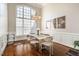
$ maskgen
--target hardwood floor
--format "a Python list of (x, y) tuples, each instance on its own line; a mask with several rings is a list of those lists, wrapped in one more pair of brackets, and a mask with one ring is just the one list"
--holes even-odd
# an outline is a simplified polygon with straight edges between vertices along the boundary
[[(32, 48), (32, 45), (28, 42), (25, 40), (20, 40), (22, 41), (17, 41), (12, 44), (8, 45), (5, 50), (3, 54), (3, 56), (48, 56), (50, 54), (46, 51), (43, 51), (43, 52), (36, 49), (37, 48)], [(68, 47), (55, 42), (53, 42), (53, 55), (56, 56), (65, 56), (67, 52), (68, 52), (70, 48)]]
[(3, 54), (3, 56), (47, 56), (48, 54), (46, 51), (42, 52), (35, 49), (31, 48), (31, 44), (28, 42), (24, 40), (25, 41), (20, 41), (14, 42), (14, 43), (7, 46)]
[(66, 56), (66, 53), (70, 50), (68, 49), (72, 49), (71, 48), (61, 44), (54, 42), (53, 43), (53, 52), (54, 56)]

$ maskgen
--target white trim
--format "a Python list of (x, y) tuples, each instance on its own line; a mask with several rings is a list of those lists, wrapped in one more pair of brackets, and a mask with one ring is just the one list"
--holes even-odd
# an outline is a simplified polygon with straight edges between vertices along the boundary
[(74, 33), (66, 32), (53, 32), (56, 33), (66, 34), (75, 35), (79, 35), (78, 33)]
[[(63, 45), (70, 46), (68, 47), (74, 48), (74, 41), (78, 40), (79, 42), (79, 34), (73, 33), (61, 32), (56, 32), (52, 35), (54, 39), (52, 40), (55, 42), (59, 43)], [(79, 51), (79, 47), (78, 47), (76, 48), (74, 49), (78, 49)]]

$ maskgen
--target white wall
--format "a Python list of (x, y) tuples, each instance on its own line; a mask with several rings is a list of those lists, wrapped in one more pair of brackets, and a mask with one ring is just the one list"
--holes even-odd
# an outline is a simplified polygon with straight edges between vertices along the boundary
[(2, 55), (5, 48), (7, 44), (7, 35), (6, 37), (7, 31), (7, 4), (3, 3), (0, 3), (0, 55)]
[(7, 32), (7, 4), (1, 3), (0, 4), (0, 36), (6, 34)]
[[(48, 30), (48, 33), (52, 34), (54, 39), (53, 38), (54, 41), (59, 43), (70, 47), (74, 47), (74, 46), (73, 44), (75, 40), (79, 40), (79, 4), (46, 4), (43, 8), (43, 12), (42, 17), (43, 15), (42, 25), (42, 29), (45, 33), (45, 30), (47, 32)], [(66, 28), (64, 29), (54, 29), (53, 26), (53, 22), (51, 22), (51, 26), (50, 29), (47, 30), (45, 26), (46, 25), (45, 21), (48, 20), (55, 19), (53, 18), (61, 17), (62, 16), (66, 16)]]
[(43, 23), (44, 22), (47, 20), (53, 19), (57, 17), (66, 16), (66, 28), (64, 29), (55, 29), (56, 33), (57, 31), (60, 32), (66, 32), (75, 33), (79, 33), (79, 25), (78, 27), (79, 23), (79, 4), (47, 4), (47, 5), (43, 7), (43, 16), (42, 14), (43, 17), (42, 26), (43, 30), (45, 30), (45, 27), (43, 25), (45, 25), (45, 23)]

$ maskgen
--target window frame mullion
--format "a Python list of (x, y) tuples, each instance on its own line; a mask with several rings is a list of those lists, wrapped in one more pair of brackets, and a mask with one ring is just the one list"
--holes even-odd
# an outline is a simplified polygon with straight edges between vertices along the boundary
[(22, 35), (24, 35), (24, 5), (23, 7), (23, 28), (22, 32), (23, 30)]
[[(18, 17), (16, 16), (16, 18), (22, 19), (22, 32), (21, 32), (22, 34), (18, 34), (18, 35), (26, 35), (26, 30), (25, 29), (30, 29), (31, 30), (31, 26), (32, 24), (31, 24), (31, 20), (32, 20), (32, 9), (30, 8), (29, 11), (26, 9), (26, 11), (30, 12), (27, 15), (29, 15), (29, 16), (27, 16), (26, 17), (24, 16), (25, 14), (24, 14), (24, 11), (25, 9), (24, 9), (26, 6), (22, 6), (23, 7), (22, 10), (24, 10), (22, 11), (22, 17)], [(26, 24), (24, 24), (26, 18), (26, 20), (29, 20), (29, 24), (26, 25)], [(16, 26), (18, 28), (18, 26)], [(26, 28), (25, 26), (27, 26)], [(29, 33), (30, 33), (31, 31)], [(28, 22), (28, 21), (27, 22)], [(28, 27), (29, 26), (29, 27)], [(25, 34), (24, 34), (25, 33)]]

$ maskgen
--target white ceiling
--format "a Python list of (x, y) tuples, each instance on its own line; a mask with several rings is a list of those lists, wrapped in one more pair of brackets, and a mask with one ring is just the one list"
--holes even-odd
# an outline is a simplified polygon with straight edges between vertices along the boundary
[(64, 5), (76, 6), (79, 6), (79, 3), (28, 3), (30, 4), (36, 7), (37, 7), (41, 8), (45, 6), (50, 5), (54, 6), (59, 5), (63, 6)]
[(68, 5), (75, 6), (79, 6), (79, 3), (21, 3), (23, 4), (27, 4), (35, 7), (42, 8), (48, 5), (52, 6), (61, 5), (59, 6)]
[(41, 8), (47, 5), (49, 5), (49, 3), (27, 3), (30, 5)]

